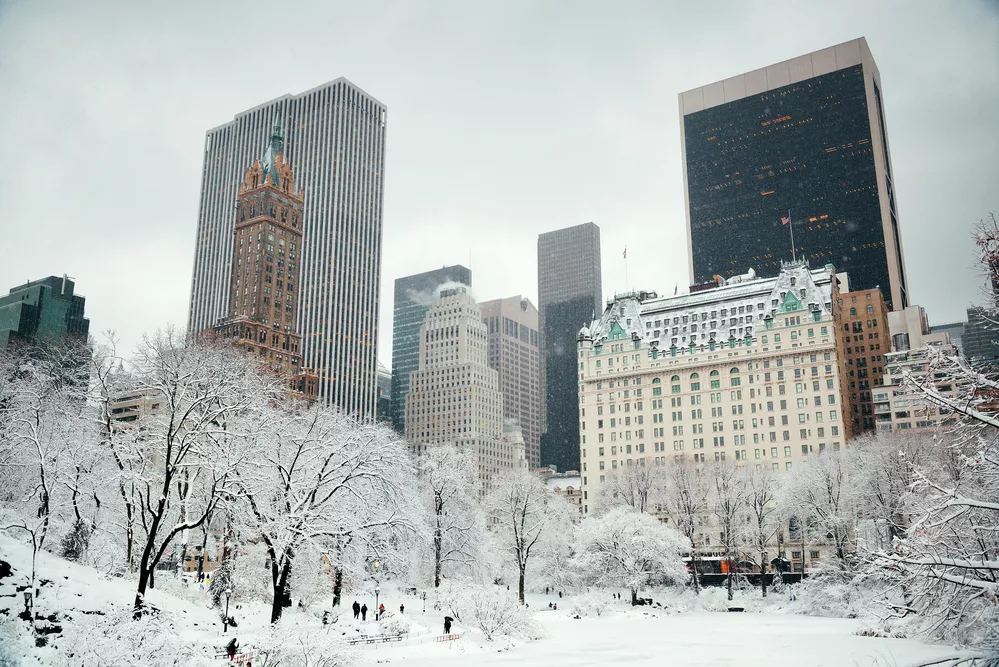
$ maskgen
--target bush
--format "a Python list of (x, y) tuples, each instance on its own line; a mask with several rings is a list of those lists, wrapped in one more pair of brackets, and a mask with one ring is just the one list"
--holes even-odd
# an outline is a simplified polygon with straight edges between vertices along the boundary
[(530, 640), (541, 638), (542, 634), (537, 623), (526, 607), (520, 604), (515, 593), (493, 586), (485, 586), (469, 583), (451, 585), (439, 595), (443, 605), (459, 622), (466, 623), (480, 630), (487, 641), (503, 638)]
[(608, 609), (609, 605), (608, 599), (609, 593), (596, 594), (590, 593), (576, 598), (570, 609), (570, 613), (582, 617), (595, 616), (599, 617)]
[(411, 627), (411, 623), (404, 615), (385, 612), (380, 619), (379, 624), (381, 634), (386, 636), (403, 635), (409, 633)]
[(266, 635), (261, 638), (260, 645), (261, 652), (267, 654), (267, 664), (275, 664), (281, 667), (346, 667), (357, 663), (355, 652), (348, 646), (332, 635), (325, 632), (318, 632), (313, 629), (300, 629), (295, 626), (295, 620), (283, 619), (275, 626), (271, 626)]

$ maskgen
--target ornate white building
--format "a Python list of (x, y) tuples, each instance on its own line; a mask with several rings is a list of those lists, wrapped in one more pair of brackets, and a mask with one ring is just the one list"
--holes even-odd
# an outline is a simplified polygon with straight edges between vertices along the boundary
[(511, 440), (503, 438), (503, 398), (499, 386), (499, 374), (488, 365), (487, 328), (476, 302), (463, 286), (444, 290), (428, 311), (420, 331), (419, 369), (411, 373), (408, 393), (405, 404), (405, 435), (417, 454), (436, 444), (451, 444), (474, 451), (483, 493), (489, 490), (496, 475), (519, 464), (524, 455), (522, 441), (518, 449)]
[(850, 438), (840, 338), (837, 334), (839, 281), (846, 281), (830, 266), (811, 271), (806, 262), (785, 263), (778, 277), (758, 280), (753, 273), (693, 288), (689, 294), (662, 299), (652, 292), (623, 293), (610, 300), (602, 316), (579, 332), (578, 352), (581, 470), (584, 514), (588, 512), (598, 486), (611, 471), (630, 466), (656, 465), (689, 457), (696, 462), (731, 460), (786, 471), (800, 458), (842, 446)]

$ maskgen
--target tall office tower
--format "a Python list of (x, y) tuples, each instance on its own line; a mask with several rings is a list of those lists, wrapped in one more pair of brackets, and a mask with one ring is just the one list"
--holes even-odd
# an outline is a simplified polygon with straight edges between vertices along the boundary
[(864, 37), (679, 94), (688, 248), (692, 284), (703, 283), (716, 275), (729, 277), (753, 266), (761, 276), (777, 276), (783, 261), (802, 257), (819, 266), (832, 263), (839, 272), (848, 272), (853, 289), (882, 288), (890, 310), (902, 309), (909, 303), (879, 73)]
[(411, 373), (419, 368), (420, 330), (430, 306), (438, 297), (442, 287), (457, 285), (471, 286), (472, 276), (470, 270), (460, 265), (454, 265), (414, 275), (396, 279), (394, 291), (391, 402), (391, 419), (395, 430), (399, 433), (405, 433), (405, 408)]
[(538, 311), (529, 300), (518, 295), (513, 297), (482, 302), (479, 307), (488, 332), (488, 364), (499, 373), (500, 388), (503, 394), (503, 411), (507, 425), (516, 424), (520, 426), (526, 451), (527, 460), (532, 467), (540, 467), (541, 391), (540, 349), (538, 326)]
[(391, 395), (392, 377), (391, 372), (387, 369), (379, 362), (377, 369), (377, 383), (378, 391), (377, 414), (377, 420), (381, 422), (391, 422)]
[(207, 131), (188, 327), (190, 332), (200, 332), (227, 315), (236, 210), (233, 206), (246, 164), (251, 164), (277, 122), (286, 129), (285, 160), (295, 168), (297, 182), (304, 191), (303, 248), (298, 269), (300, 293), (297, 329), (302, 335), (302, 363), (317, 373), (319, 400), (370, 418), (376, 414), (376, 350), (382, 232), (386, 107), (342, 77), (297, 96), (286, 95), (236, 115), (233, 121)]
[(442, 289), (439, 298), (426, 313), (424, 323), (420, 328), (419, 367), (412, 374), (405, 405), (405, 436), (418, 455), (433, 445), (450, 444), (474, 452), (483, 494), (491, 490), (494, 476), (516, 466), (519, 460), (512, 439), (503, 440), (503, 400), (499, 385), (499, 373), (488, 365), (487, 330), (477, 304), (464, 286)]
[(38, 345), (67, 342), (73, 338), (86, 342), (89, 330), (89, 320), (84, 316), (85, 298), (74, 293), (74, 281), (63, 274), (63, 277), (52, 276), (11, 288), (8, 295), (0, 297), (0, 349), (6, 348), (9, 344)]
[(579, 382), (576, 355), (576, 336), (580, 328), (590, 322), (602, 309), (602, 299), (599, 227), (591, 222), (539, 235), (538, 250), (539, 328), (543, 369), (542, 382), (544, 399), (542, 416), (543, 424), (540, 457), (542, 465), (555, 465), (560, 470), (579, 469), (577, 386)]
[(852, 418), (852, 434), (857, 435), (865, 431), (874, 431), (876, 426), (872, 391), (885, 384), (885, 356), (891, 349), (891, 340), (887, 307), (879, 288), (852, 292), (840, 293), (839, 300), (841, 319), (840, 333), (844, 343), (845, 377)]

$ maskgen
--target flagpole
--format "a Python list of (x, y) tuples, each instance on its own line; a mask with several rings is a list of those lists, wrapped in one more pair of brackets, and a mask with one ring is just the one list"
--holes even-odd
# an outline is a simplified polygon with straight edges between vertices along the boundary
[(624, 253), (625, 275), (626, 276), (625, 280), (626, 290), (630, 290), (628, 278), (628, 269), (627, 252), (627, 248), (625, 248)]
[(788, 226), (790, 227), (790, 231), (792, 247), (792, 261), (796, 263), (796, 254), (794, 241), (793, 234), (793, 223), (791, 219), (791, 213), (789, 208), (788, 210)]

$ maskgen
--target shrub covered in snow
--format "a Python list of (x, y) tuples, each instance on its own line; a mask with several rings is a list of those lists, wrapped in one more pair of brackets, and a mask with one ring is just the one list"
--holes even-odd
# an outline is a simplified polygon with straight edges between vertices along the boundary
[(268, 633), (261, 638), (259, 645), (261, 652), (267, 654), (267, 664), (274, 664), (283, 667), (344, 667), (355, 664), (357, 659), (354, 651), (337, 637), (330, 633), (300, 628), (289, 618), (270, 627)]
[(390, 636), (407, 634), (410, 630), (411, 624), (409, 620), (402, 614), (396, 614), (386, 611), (379, 621), (380, 630), (382, 635)]
[(601, 616), (608, 608), (609, 604), (608, 599), (609, 593), (604, 593), (598, 594), (591, 593), (577, 597), (570, 608), (570, 613), (581, 617), (596, 616)]
[(510, 591), (491, 585), (480, 585), (469, 582), (449, 585), (440, 595), (440, 600), (446, 610), (460, 622), (468, 624), (480, 630), (487, 641), (491, 641), (505, 637), (516, 639), (531, 640), (540, 638), (542, 633), (537, 623), (526, 607), (520, 604), (516, 596)]

